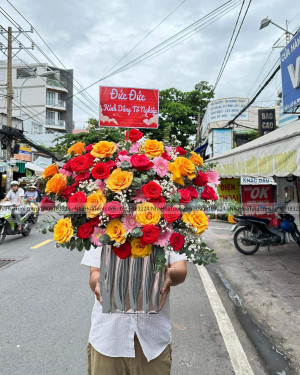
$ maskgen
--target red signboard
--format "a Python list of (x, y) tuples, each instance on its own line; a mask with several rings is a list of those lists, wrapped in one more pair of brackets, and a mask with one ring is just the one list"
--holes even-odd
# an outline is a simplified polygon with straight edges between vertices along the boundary
[(108, 87), (100, 86), (100, 126), (112, 127), (135, 128), (158, 128), (159, 91), (154, 89), (122, 88), (120, 87)]
[(261, 217), (267, 217), (272, 218), (274, 215), (267, 212), (273, 207), (274, 202), (273, 198), (272, 185), (242, 185), (242, 194), (243, 214), (246, 215)]

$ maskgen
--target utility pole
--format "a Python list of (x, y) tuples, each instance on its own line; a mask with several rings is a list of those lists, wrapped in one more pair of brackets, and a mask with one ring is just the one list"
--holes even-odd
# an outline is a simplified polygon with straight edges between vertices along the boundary
[(287, 19), (286, 22), (286, 44), (287, 46), (290, 41), (290, 34), (288, 30), (288, 25), (289, 23)]
[(201, 137), (201, 120), (200, 113), (198, 113), (197, 123), (197, 127), (196, 142), (196, 147), (198, 147), (200, 143)]

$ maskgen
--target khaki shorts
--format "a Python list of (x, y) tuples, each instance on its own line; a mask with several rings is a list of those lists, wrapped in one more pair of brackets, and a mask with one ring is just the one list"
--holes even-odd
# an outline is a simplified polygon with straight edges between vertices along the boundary
[(111, 357), (106, 356), (96, 351), (89, 342), (87, 346), (88, 362), (88, 375), (170, 375), (172, 359), (172, 351), (170, 343), (161, 354), (156, 358), (149, 362), (147, 360), (143, 352), (140, 343), (135, 335), (135, 352), (136, 356), (135, 358)]

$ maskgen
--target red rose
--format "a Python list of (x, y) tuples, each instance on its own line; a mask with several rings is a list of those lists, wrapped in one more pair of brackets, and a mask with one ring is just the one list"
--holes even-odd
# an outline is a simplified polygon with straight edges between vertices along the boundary
[(138, 141), (143, 137), (143, 133), (136, 129), (131, 129), (128, 134), (129, 140), (134, 143)]
[(168, 154), (164, 152), (164, 153), (161, 154), (161, 157), (168, 161), (172, 160), (171, 159), (171, 158)]
[(140, 241), (143, 246), (148, 245), (146, 244), (151, 244), (158, 241), (159, 232), (159, 228), (153, 225), (145, 225), (142, 229), (143, 235), (140, 237)]
[(93, 148), (93, 145), (96, 143), (92, 143), (94, 144), (91, 144), (87, 146), (86, 147), (86, 152), (91, 152)]
[(146, 155), (139, 155), (135, 154), (131, 156), (130, 161), (133, 167), (140, 171), (146, 171), (150, 169), (154, 164), (149, 159)]
[(122, 155), (125, 156), (123, 155), (129, 156), (129, 155), (128, 151), (124, 150), (120, 151), (117, 155), (116, 158), (120, 158), (118, 157)]
[(153, 204), (156, 207), (160, 209), (160, 210), (164, 208), (166, 204), (166, 201), (164, 197), (160, 196), (158, 198), (154, 198), (149, 200), (149, 202)]
[(90, 176), (90, 172), (88, 171), (84, 171), (86, 172), (79, 173), (79, 174), (75, 176), (75, 180), (76, 182), (80, 182), (88, 180)]
[(185, 239), (183, 235), (179, 233), (173, 232), (170, 238), (170, 244), (173, 248), (176, 251), (180, 251), (184, 244)]
[(93, 226), (95, 227), (96, 225), (97, 227), (100, 222), (100, 220), (99, 216), (97, 216), (93, 218), (90, 218), (89, 223)]
[(169, 223), (171, 223), (175, 221), (180, 218), (181, 214), (179, 209), (178, 208), (169, 206), (164, 211), (164, 219)]
[(181, 199), (180, 198), (180, 203), (189, 203), (191, 200), (191, 196), (189, 191), (185, 189), (180, 189), (179, 188), (178, 193), (180, 193)]
[(190, 186), (188, 186), (184, 189), (186, 190), (190, 193), (191, 199), (197, 199), (199, 195), (197, 191), (194, 187)]
[(46, 196), (41, 200), (40, 205), (41, 212), (42, 211), (52, 211), (55, 205), (56, 204), (52, 201)]
[(188, 152), (182, 148), (183, 147), (177, 146), (175, 149), (175, 153), (179, 153), (180, 156), (183, 156)]
[(115, 167), (116, 166), (116, 162), (111, 160), (110, 160), (106, 162), (106, 164), (110, 169)]
[(161, 194), (162, 188), (156, 182), (152, 181), (148, 182), (150, 183), (145, 184), (142, 188), (143, 193), (146, 198), (158, 198)]
[(86, 157), (85, 155), (81, 155), (72, 159), (70, 159), (70, 165), (73, 171), (79, 173), (79, 172), (83, 172), (89, 169), (90, 165), (91, 166), (89, 161)]
[(95, 158), (94, 156), (89, 153), (88, 153), (84, 155), (85, 159), (88, 161), (89, 165), (89, 166), (93, 166)]
[(62, 169), (63, 169), (69, 172), (73, 172), (73, 169), (71, 165), (71, 160), (67, 160), (69, 161), (63, 165)]
[(77, 234), (77, 238), (78, 237), (82, 239), (86, 239), (89, 238), (92, 234), (94, 230), (94, 227), (88, 222), (85, 223), (79, 226)]
[(110, 173), (110, 167), (106, 164), (108, 163), (97, 163), (91, 171), (92, 175), (95, 179), (105, 179), (109, 177)]
[(125, 259), (131, 256), (131, 247), (130, 243), (126, 242), (119, 247), (113, 247), (113, 252), (121, 259)]
[(75, 186), (71, 185), (72, 186), (67, 186), (65, 190), (61, 193), (63, 194), (61, 194), (64, 199), (69, 199), (71, 195), (71, 194), (75, 192)]
[(211, 200), (213, 201), (218, 199), (218, 196), (216, 194), (214, 189), (210, 186), (205, 186), (205, 187), (201, 195), (201, 198), (204, 200)]
[(80, 191), (73, 194), (69, 199), (67, 205), (70, 210), (74, 212), (75, 212), (82, 208), (85, 204), (87, 200), (87, 199), (84, 193)]
[(112, 201), (107, 203), (106, 203), (103, 208), (103, 212), (111, 218), (113, 219), (118, 217), (122, 214), (124, 210), (122, 205), (117, 201)]
[(203, 186), (207, 184), (208, 180), (207, 174), (201, 171), (199, 171), (196, 177), (193, 181), (193, 183), (194, 185), (199, 187)]

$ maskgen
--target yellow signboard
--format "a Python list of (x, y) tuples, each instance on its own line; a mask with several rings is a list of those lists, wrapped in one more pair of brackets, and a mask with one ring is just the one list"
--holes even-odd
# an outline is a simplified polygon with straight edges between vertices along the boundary
[(240, 202), (240, 179), (238, 178), (221, 178), (221, 182), (218, 186), (218, 191), (219, 197), (227, 200), (229, 198), (234, 200), (238, 202)]

